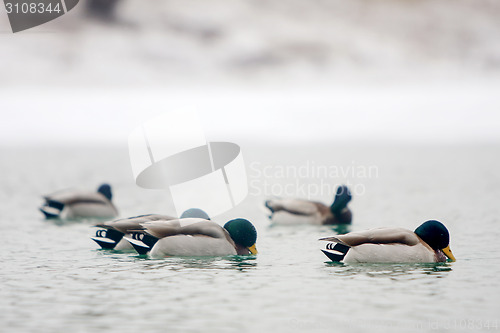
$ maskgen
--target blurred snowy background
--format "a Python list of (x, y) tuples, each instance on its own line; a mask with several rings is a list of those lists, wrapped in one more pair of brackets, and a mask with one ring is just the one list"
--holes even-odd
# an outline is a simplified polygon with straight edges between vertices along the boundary
[[(361, 141), (384, 140), (462, 142), (500, 142), (500, 37), (500, 2), (495, 0), (306, 0), (232, 0), (160, 0), (154, 1), (118, 0), (111, 12), (89, 10), (91, 4), (107, 0), (82, 0), (77, 8), (62, 17), (37, 28), (15, 34), (10, 31), (7, 16), (0, 11), (0, 111), (4, 120), (0, 126), (0, 141), (61, 142), (120, 142), (135, 125), (150, 116), (172, 109), (186, 107), (211, 112), (209, 127), (217, 133), (255, 140), (336, 140), (347, 137)], [(88, 135), (83, 124), (92, 124), (92, 136)]]

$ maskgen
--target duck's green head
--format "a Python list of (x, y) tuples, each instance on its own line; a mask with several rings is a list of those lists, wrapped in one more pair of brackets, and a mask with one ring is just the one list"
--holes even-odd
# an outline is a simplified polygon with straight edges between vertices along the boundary
[(342, 185), (337, 188), (337, 190), (333, 204), (329, 207), (331, 211), (334, 215), (340, 213), (347, 205), (351, 200), (352, 196), (348, 187), (344, 185)]
[(416, 228), (414, 232), (434, 250), (440, 250), (452, 261), (457, 261), (453, 255), (449, 246), (449, 233), (447, 229), (441, 222), (434, 220), (430, 220), (425, 222)]
[(253, 254), (257, 254), (256, 246), (255, 245), (257, 237), (257, 232), (255, 228), (252, 223), (245, 219), (239, 218), (228, 221), (224, 226), (224, 227), (228, 232), (230, 236), (236, 244), (242, 246), (246, 248)]

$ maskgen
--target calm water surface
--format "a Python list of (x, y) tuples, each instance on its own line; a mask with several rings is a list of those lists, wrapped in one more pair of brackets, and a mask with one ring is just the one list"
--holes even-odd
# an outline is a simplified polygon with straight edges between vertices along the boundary
[[(500, 168), (499, 147), (384, 147), (327, 147), (263, 148), (242, 145), (250, 182), (250, 195), (239, 207), (217, 218), (220, 223), (237, 216), (248, 217), (257, 227), (259, 256), (251, 257), (149, 259), (132, 254), (98, 250), (89, 237), (94, 232), (91, 221), (44, 221), (36, 209), (42, 194), (70, 186), (93, 189), (102, 181), (109, 181), (114, 187), (115, 201), (123, 217), (144, 213), (173, 213), (167, 192), (140, 190), (133, 183), (126, 149), (56, 148), (5, 148), (1, 149), (0, 226), (2, 257), (0, 304), (1, 325), (9, 332), (130, 332), (201, 331), (230, 332), (273, 331), (278, 332), (342, 330), (352, 332), (423, 331), (444, 332), (485, 330), (498, 332), (500, 323), (500, 277), (499, 230)], [(400, 226), (413, 229), (422, 222), (431, 218), (440, 220), (448, 226), (457, 262), (441, 264), (368, 264), (346, 265), (329, 263), (319, 250), (322, 245), (318, 238), (342, 232), (382, 226)], [(262, 208), (263, 199), (277, 194), (288, 184), (299, 186), (319, 185), (321, 181), (336, 184), (348, 182), (359, 190), (351, 204), (354, 214), (354, 224), (348, 228), (302, 226), (294, 227), (270, 226)], [(309, 162), (317, 166), (360, 167), (376, 166), (378, 173), (366, 177), (347, 175), (336, 177), (270, 176), (258, 171), (276, 171), (282, 166), (304, 166)], [(334, 194), (320, 191), (311, 197), (328, 202)], [(275, 192), (263, 191), (272, 187)]]

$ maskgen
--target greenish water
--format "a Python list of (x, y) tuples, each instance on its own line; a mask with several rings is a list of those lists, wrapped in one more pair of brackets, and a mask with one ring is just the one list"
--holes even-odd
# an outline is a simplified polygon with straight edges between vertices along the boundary
[[(166, 192), (139, 189), (133, 184), (126, 149), (59, 148), (1, 149), (0, 226), (2, 259), (0, 299), (0, 322), (7, 332), (119, 332), (212, 331), (216, 332), (253, 331), (297, 332), (302, 331), (326, 332), (335, 331), (359, 332), (416, 331), (448, 332), (481, 330), (498, 331), (500, 323), (500, 255), (498, 251), (500, 204), (500, 161), (497, 147), (350, 147), (317, 147), (273, 148), (242, 145), (250, 183), (250, 195), (239, 207), (215, 219), (221, 223), (235, 216), (248, 217), (258, 228), (258, 257), (148, 259), (129, 253), (102, 251), (88, 238), (95, 231), (90, 227), (93, 221), (62, 221), (55, 223), (43, 220), (37, 209), (42, 194), (70, 186), (92, 189), (105, 180), (114, 185), (115, 201), (123, 217), (144, 213), (172, 213)], [(412, 229), (431, 217), (443, 221), (451, 232), (451, 246), (457, 259), (455, 263), (417, 265), (331, 264), (319, 250), (322, 244), (316, 239), (337, 233), (381, 226), (399, 226)], [(344, 231), (329, 227), (300, 226), (292, 227), (270, 226), (262, 208), (262, 200), (274, 193), (258, 192), (258, 188), (273, 188), (277, 192), (288, 184), (295, 186), (320, 185), (321, 180), (337, 184), (348, 182), (359, 189), (351, 204), (354, 215), (353, 225)], [(281, 166), (304, 166), (308, 162), (318, 166), (376, 166), (379, 172), (367, 178), (349, 175), (331, 179), (296, 176), (268, 177), (257, 170), (275, 170)], [(318, 193), (313, 199), (329, 201), (333, 193)]]

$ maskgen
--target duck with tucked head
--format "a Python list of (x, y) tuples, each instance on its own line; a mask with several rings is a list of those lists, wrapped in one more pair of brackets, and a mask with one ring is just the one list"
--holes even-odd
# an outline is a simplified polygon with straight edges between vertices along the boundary
[(223, 227), (211, 221), (198, 218), (187, 218), (168, 221), (154, 221), (141, 223), (141, 230), (130, 230), (131, 237), (125, 237), (132, 244), (139, 254), (149, 254), (153, 257), (180, 256), (216, 256), (239, 255), (252, 255), (257, 254), (256, 245), (257, 233), (255, 228), (252, 223), (245, 219), (239, 218), (228, 221)]
[(266, 206), (271, 212), (270, 218), (273, 223), (278, 224), (311, 224), (322, 225), (349, 224), (352, 220), (352, 213), (346, 205), (351, 201), (352, 196), (347, 186), (343, 185), (338, 187), (333, 204), (328, 206), (322, 203), (299, 199), (285, 199), (269, 200), (265, 202)]
[(341, 235), (319, 239), (329, 242), (323, 252), (329, 259), (335, 262), (354, 263), (352, 262), (365, 263), (421, 263), (446, 262), (448, 258), (451, 262), (456, 260), (451, 251), (449, 244), (449, 233), (447, 229), (441, 222), (434, 220), (429, 220), (421, 225), (413, 231), (402, 228), (380, 228), (357, 232), (353, 232)]
[[(176, 219), (175, 217), (157, 214), (147, 214), (112, 221), (108, 221), (94, 226), (100, 228), (91, 239), (101, 246), (102, 249), (111, 249), (119, 251), (134, 250), (133, 246), (123, 236), (128, 235), (130, 230), (138, 230), (142, 229), (141, 223), (157, 221), (168, 221)], [(210, 218), (207, 213), (200, 209), (196, 208), (191, 208), (182, 213), (180, 218), (200, 218), (210, 220)]]
[(39, 209), (47, 219), (60, 218), (66, 218), (70, 219), (81, 218), (112, 218), (117, 216), (118, 212), (112, 201), (112, 193), (110, 184), (101, 184), (96, 192), (91, 192), (76, 190), (65, 190), (57, 192), (53, 194), (44, 196), (45, 201)]

